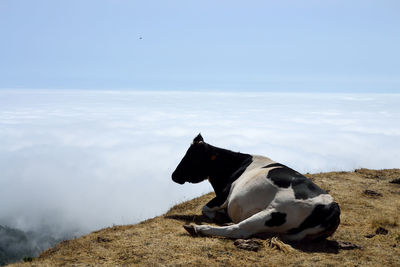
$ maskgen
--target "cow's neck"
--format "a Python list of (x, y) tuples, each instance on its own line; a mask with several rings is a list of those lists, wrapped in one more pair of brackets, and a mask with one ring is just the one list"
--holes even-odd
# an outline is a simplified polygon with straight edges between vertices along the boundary
[(246, 168), (251, 162), (252, 156), (248, 154), (239, 153), (224, 149), (210, 146), (213, 153), (211, 166), (210, 171), (209, 180), (217, 196), (227, 192), (223, 192), (240, 176)]

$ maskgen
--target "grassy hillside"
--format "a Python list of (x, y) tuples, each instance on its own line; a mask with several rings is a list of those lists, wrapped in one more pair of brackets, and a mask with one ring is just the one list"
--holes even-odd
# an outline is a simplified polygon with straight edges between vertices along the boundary
[[(102, 264), (117, 265), (159, 266), (163, 265), (218, 266), (240, 266), (244, 265), (261, 266), (400, 266), (400, 185), (392, 182), (400, 177), (400, 169), (384, 170), (374, 170), (360, 169), (353, 172), (335, 172), (306, 175), (330, 193), (340, 205), (342, 212), (340, 225), (337, 231), (329, 240), (312, 244), (291, 244), (291, 250), (281, 250), (269, 239), (254, 238), (262, 245), (257, 252), (240, 249), (234, 245), (234, 240), (216, 237), (192, 237), (183, 229), (182, 225), (189, 222), (198, 223), (209, 223), (201, 214), (201, 207), (213, 197), (212, 193), (175, 206), (164, 215), (150, 219), (135, 225), (117, 226), (100, 230), (73, 240), (65, 241), (46, 251), (31, 262), (14, 264), (17, 266), (42, 266), (85, 265), (89, 266)], [(345, 241), (362, 248), (346, 249)]]

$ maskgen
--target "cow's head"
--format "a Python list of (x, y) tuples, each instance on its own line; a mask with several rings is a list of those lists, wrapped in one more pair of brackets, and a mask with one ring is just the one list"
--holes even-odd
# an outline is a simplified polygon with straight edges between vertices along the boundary
[(177, 183), (182, 184), (186, 182), (194, 183), (198, 183), (208, 178), (209, 174), (209, 164), (211, 156), (210, 152), (209, 145), (205, 143), (200, 133), (198, 136), (194, 138), (193, 142), (187, 151), (185, 155), (175, 170), (172, 175), (172, 180)]

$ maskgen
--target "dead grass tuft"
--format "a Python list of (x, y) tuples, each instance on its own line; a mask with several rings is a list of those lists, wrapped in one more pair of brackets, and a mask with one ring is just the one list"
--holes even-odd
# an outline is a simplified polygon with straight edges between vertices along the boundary
[(267, 240), (266, 242), (268, 246), (268, 247), (273, 248), (275, 249), (283, 252), (286, 253), (294, 252), (296, 250), (288, 244), (287, 244), (283, 242), (279, 239), (277, 237), (273, 237), (273, 238)]

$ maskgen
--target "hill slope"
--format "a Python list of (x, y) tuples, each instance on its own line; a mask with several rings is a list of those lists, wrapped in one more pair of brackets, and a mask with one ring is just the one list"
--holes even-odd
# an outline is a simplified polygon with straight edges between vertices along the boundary
[[(235, 266), (248, 265), (267, 266), (280, 266), (284, 265), (299, 266), (400, 266), (400, 185), (389, 182), (400, 178), (400, 169), (376, 170), (359, 169), (354, 172), (334, 172), (306, 175), (324, 189), (328, 190), (340, 205), (342, 210), (341, 223), (337, 231), (329, 240), (315, 244), (292, 244), (294, 250), (284, 252), (268, 245), (268, 240), (258, 239), (262, 245), (258, 252), (244, 250), (236, 248), (232, 239), (213, 237), (192, 237), (181, 227), (186, 222), (209, 223), (201, 214), (201, 207), (213, 197), (212, 193), (175, 206), (164, 215), (150, 219), (135, 225), (117, 226), (100, 230), (73, 240), (65, 241), (44, 252), (30, 263), (17, 263), (16, 266), (25, 266), (29, 265), (42, 266), (87, 265), (136, 265), (144, 266), (163, 265), (220, 265)], [(347, 241), (362, 247), (357, 249), (347, 250), (336, 241)], [(381, 230), (376, 235), (379, 226), (388, 231)]]

